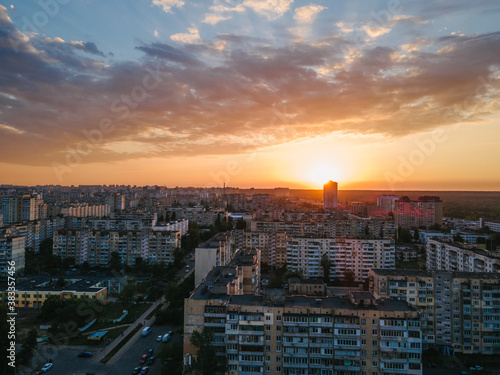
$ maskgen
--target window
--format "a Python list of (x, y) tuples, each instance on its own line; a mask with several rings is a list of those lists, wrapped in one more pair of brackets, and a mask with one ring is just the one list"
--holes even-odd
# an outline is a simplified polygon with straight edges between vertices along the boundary
[(270, 325), (266, 325), (265, 328), (266, 331), (270, 331), (271, 330), (271, 326)]
[(267, 345), (266, 344), (265, 349), (268, 353), (270, 351), (270, 347), (271, 346)]
[(376, 336), (378, 333), (378, 331), (376, 330), (372, 330), (372, 335)]
[(276, 329), (279, 333), (281, 330), (281, 326), (277, 325), (279, 326), (276, 326)]
[(366, 330), (365, 329), (361, 329), (361, 335), (366, 335)]
[(373, 361), (372, 363), (373, 367), (378, 367), (378, 362), (377, 361)]
[(372, 322), (373, 325), (376, 325), (377, 323), (377, 319), (373, 319)]
[(379, 356), (378, 355), (378, 351), (377, 350), (373, 350), (372, 356), (375, 357)]
[(377, 340), (373, 340), (372, 343), (373, 346), (377, 346), (378, 345), (378, 341)]
[(270, 335), (266, 335), (265, 338), (266, 341), (270, 341), (271, 340), (271, 336)]

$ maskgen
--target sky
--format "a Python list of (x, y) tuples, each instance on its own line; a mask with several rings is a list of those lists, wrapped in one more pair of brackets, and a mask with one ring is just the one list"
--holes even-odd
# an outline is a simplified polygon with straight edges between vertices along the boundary
[(181, 186), (213, 186), (319, 188), (328, 180), (339, 181), (339, 189), (402, 190), (500, 190), (500, 2), (496, 0), (384, 0), (301, 1), (297, 0), (61, 0), (13, 1), (0, 4), (0, 184), (39, 185), (119, 184)]

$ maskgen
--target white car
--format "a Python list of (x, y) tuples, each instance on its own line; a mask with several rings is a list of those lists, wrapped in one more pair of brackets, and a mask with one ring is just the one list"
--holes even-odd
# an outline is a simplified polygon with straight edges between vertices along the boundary
[(162, 341), (162, 337), (164, 337), (162, 335), (158, 335), (157, 337), (157, 341), (160, 342)]
[(48, 371), (53, 365), (53, 363), (47, 363), (41, 368), (41, 372), (44, 373)]

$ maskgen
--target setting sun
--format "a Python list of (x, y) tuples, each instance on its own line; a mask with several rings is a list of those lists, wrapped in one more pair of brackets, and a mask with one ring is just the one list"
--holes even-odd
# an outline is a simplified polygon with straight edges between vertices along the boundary
[(339, 178), (339, 172), (337, 167), (331, 164), (323, 163), (311, 166), (307, 173), (307, 180), (321, 187), (329, 180), (337, 181)]

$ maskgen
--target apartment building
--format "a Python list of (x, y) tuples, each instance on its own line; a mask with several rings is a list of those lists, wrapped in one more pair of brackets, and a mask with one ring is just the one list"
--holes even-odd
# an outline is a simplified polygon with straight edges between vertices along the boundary
[(271, 297), (252, 295), (230, 295), (213, 290), (207, 291), (207, 286), (202, 283), (185, 302), (184, 331), (184, 356), (186, 365), (190, 364), (190, 357), (196, 355), (196, 348), (189, 342), (193, 333), (207, 327), (214, 333), (214, 345), (218, 356), (227, 358), (228, 372), (232, 374), (320, 374), (324, 375), (343, 374), (422, 374), (422, 341), (420, 333), (420, 319), (417, 311), (405, 302), (394, 300), (375, 300), (369, 292), (350, 293), (350, 298), (328, 297)]
[(421, 314), (422, 337), (424, 348), (435, 347), (446, 350), (467, 353), (496, 354), (500, 353), (500, 274), (495, 273), (475, 272), (399, 270), (388, 270), (372, 269), (370, 273), (370, 289), (377, 298), (396, 298), (407, 302), (416, 308)]
[(138, 257), (154, 262), (170, 263), (174, 261), (174, 249), (180, 246), (181, 236), (179, 231), (156, 231), (152, 229), (146, 229), (139, 231), (97, 231), (86, 229), (81, 230), (60, 230), (54, 232), (53, 241), (53, 254), (63, 258), (74, 258), (76, 264), (87, 262), (92, 266), (98, 266), (107, 267), (112, 253), (117, 252), (123, 264), (133, 266)]
[(208, 274), (214, 267), (228, 265), (236, 252), (237, 249), (235, 245), (235, 235), (236, 231), (229, 231), (216, 234), (216, 235), (195, 249), (195, 255), (196, 259), (195, 266), (195, 286), (197, 286)]
[(486, 228), (486, 227), (495, 232), (500, 233), (500, 220), (494, 220), (482, 218), (480, 218), (479, 223), (479, 228)]
[(475, 245), (459, 243), (451, 241), (433, 239), (429, 239), (426, 244), (426, 252), (427, 256), (426, 265), (428, 270), (443, 270), (454, 271), (477, 272), (500, 272), (500, 252), (496, 251), (489, 251), (476, 248)]
[(4, 224), (11, 224), (26, 220), (26, 221), (35, 220), (38, 218), (37, 202), (37, 198), (28, 194), (24, 194), (13, 197), (0, 197), (0, 211), (3, 215), (3, 220)]
[(438, 197), (430, 196), (419, 197), (417, 200), (412, 200), (405, 196), (395, 201), (395, 213), (396, 226), (402, 228), (406, 229), (423, 227), (428, 228), (434, 225), (442, 225), (443, 207), (443, 203)]
[(287, 266), (290, 271), (297, 271), (301, 272), (305, 278), (316, 278), (323, 277), (323, 269), (321, 265), (321, 259), (326, 253), (331, 263), (330, 274), (331, 279), (340, 278), (344, 278), (347, 270), (354, 272), (355, 280), (361, 282), (367, 279), (371, 268), (391, 269), (395, 268), (395, 244), (393, 239), (370, 239), (348, 238), (305, 238), (289, 237), (287, 240)]
[(0, 276), (4, 277), (8, 275), (9, 262), (13, 261), (16, 272), (21, 269), (25, 267), (25, 237), (8, 237), (2, 236), (0, 239)]

